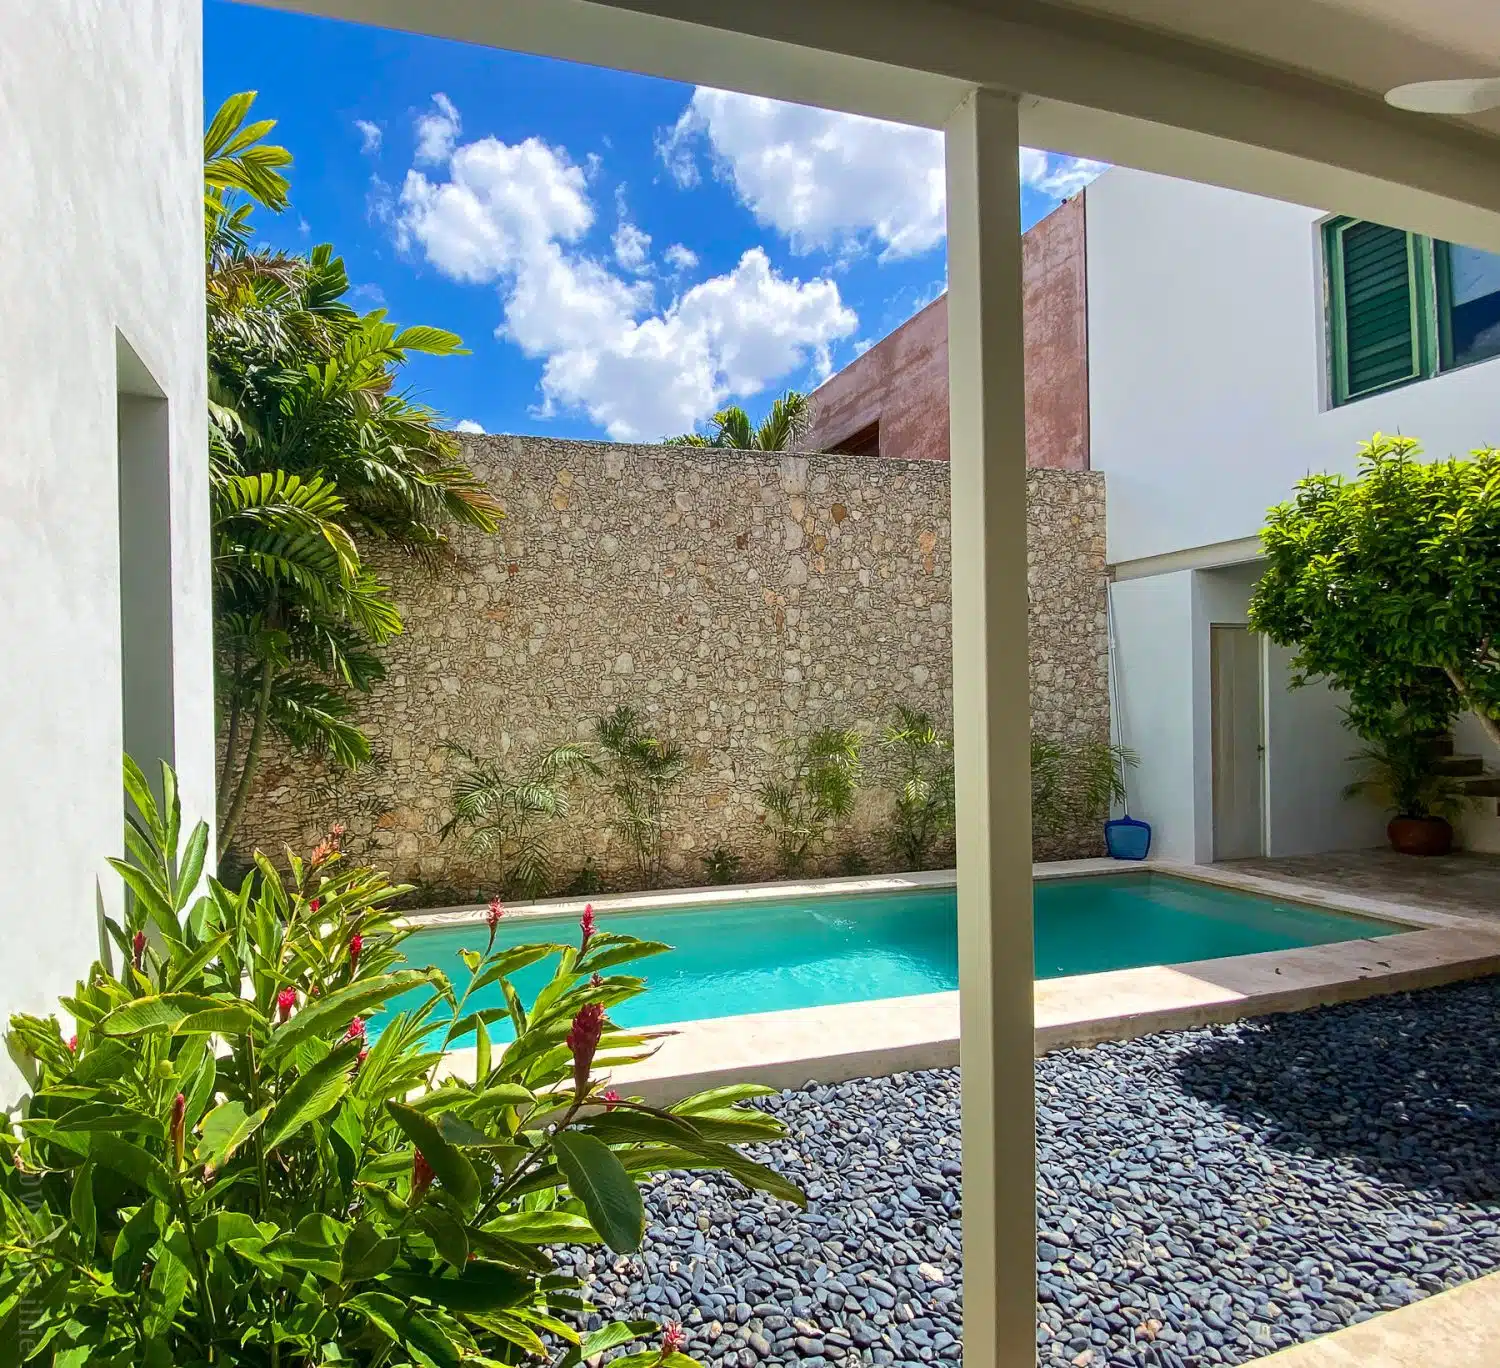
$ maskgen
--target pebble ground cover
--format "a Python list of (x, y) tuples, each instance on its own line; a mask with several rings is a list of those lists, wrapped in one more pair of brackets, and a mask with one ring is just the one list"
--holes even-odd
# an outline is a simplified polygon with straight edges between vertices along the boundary
[[(1053, 1054), (1037, 1060), (1038, 1145), (1037, 1342), (1040, 1365), (1176, 1367), (1241, 1363), (1500, 1268), (1500, 979)], [(786, 1092), (763, 1103), (790, 1124), (790, 1137), (758, 1155), (803, 1185), (811, 1201), (805, 1213), (746, 1193), (730, 1180), (678, 1173), (659, 1178), (648, 1192), (649, 1241), (641, 1255), (619, 1259), (597, 1248), (572, 1254), (603, 1307), (681, 1321), (689, 1352), (720, 1368), (943, 1364), (962, 1360), (958, 1072), (949, 1069)]]

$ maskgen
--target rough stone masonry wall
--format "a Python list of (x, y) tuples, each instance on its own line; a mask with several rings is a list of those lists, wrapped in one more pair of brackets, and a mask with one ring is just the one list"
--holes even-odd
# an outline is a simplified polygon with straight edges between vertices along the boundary
[[(747, 879), (773, 872), (755, 788), (774, 771), (781, 739), (826, 725), (859, 726), (875, 737), (898, 702), (926, 708), (951, 725), (949, 500), (947, 464), (471, 435), (464, 453), (508, 510), (499, 535), (457, 534), (458, 565), (436, 574), (387, 561), (407, 628), (386, 650), (389, 674), (359, 710), (376, 759), (352, 776), (306, 758), (269, 754), (236, 843), (242, 849), (308, 848), (335, 819), (348, 825), (347, 850), (425, 888), (429, 898), (478, 895), (494, 885), (494, 872), (456, 840), (440, 841), (456, 759), (441, 747), (446, 740), (517, 761), (563, 740), (587, 737), (594, 716), (628, 702), (693, 756), (671, 814), (668, 863), (674, 883), (703, 882), (701, 856), (720, 843), (742, 855)], [(1107, 737), (1103, 476), (1092, 472), (1028, 472), (1032, 711), (1036, 729), (1073, 740)], [(585, 799), (558, 846), (565, 875), (591, 854), (611, 884), (628, 884), (629, 852), (607, 834), (603, 807)], [(822, 867), (832, 872), (855, 849), (876, 869), (892, 867), (878, 834), (891, 800), (871, 787)], [(1097, 832), (1075, 832), (1045, 856), (1097, 854)]]

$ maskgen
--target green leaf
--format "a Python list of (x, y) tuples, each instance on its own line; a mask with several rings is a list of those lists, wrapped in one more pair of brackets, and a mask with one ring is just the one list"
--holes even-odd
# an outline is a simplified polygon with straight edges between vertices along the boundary
[(390, 1295), (378, 1292), (366, 1292), (349, 1299), (346, 1305), (363, 1316), (393, 1340), (419, 1351), (431, 1359), (438, 1368), (459, 1368), (461, 1360), (459, 1350), (433, 1320)]
[(591, 1136), (564, 1129), (553, 1136), (552, 1147), (559, 1166), (567, 1178), (570, 1189), (583, 1203), (591, 1222), (609, 1248), (618, 1253), (631, 1253), (638, 1249), (644, 1237), (645, 1213), (639, 1190), (616, 1156), (605, 1144)]
[(221, 932), (204, 943), (180, 960), (175, 960), (169, 965), (167, 987), (174, 988), (194, 977), (221, 953), (230, 940), (229, 932)]
[(362, 1220), (353, 1227), (343, 1245), (341, 1257), (341, 1282), (349, 1283), (377, 1276), (391, 1266), (400, 1250), (400, 1240), (393, 1236), (384, 1235), (368, 1220)]
[(449, 1142), (462, 1148), (497, 1149), (506, 1149), (515, 1147), (515, 1138), (510, 1136), (491, 1136), (469, 1122), (450, 1113), (440, 1113), (435, 1119), (440, 1134)]
[(252, 1114), (246, 1113), (243, 1103), (238, 1100), (231, 1100), (217, 1107), (204, 1118), (199, 1142), (195, 1151), (195, 1158), (198, 1163), (221, 1169), (238, 1149), (265, 1121), (271, 1110), (269, 1105)]
[(350, 1073), (356, 1062), (361, 1045), (359, 1041), (350, 1041), (333, 1050), (299, 1077), (274, 1106), (265, 1122), (263, 1144), (266, 1150), (273, 1150), (295, 1135), (302, 1127), (324, 1115), (340, 1101), (350, 1087)]
[(228, 1036), (246, 1034), (256, 1030), (266, 1031), (270, 1024), (251, 1004), (242, 1000), (228, 1000), (215, 1007), (190, 1013), (173, 1028), (173, 1034), (208, 1034)]
[(499, 1215), (486, 1223), (482, 1230), (524, 1243), (546, 1244), (587, 1243), (597, 1241), (599, 1237), (592, 1225), (581, 1216), (563, 1211), (535, 1211), (519, 1210)]
[(532, 1279), (513, 1270), (484, 1260), (470, 1260), (459, 1277), (449, 1278), (415, 1274), (392, 1274), (382, 1283), (407, 1296), (418, 1296), (451, 1311), (480, 1313), (508, 1308), (524, 1300), (532, 1289)]
[(177, 876), (177, 893), (174, 910), (177, 914), (181, 913), (195, 892), (204, 866), (208, 841), (208, 825), (201, 820), (195, 825), (180, 859)]
[(409, 1106), (391, 1100), (386, 1104), (392, 1116), (405, 1134), (421, 1152), (445, 1190), (466, 1207), (474, 1205), (480, 1197), (480, 1183), (473, 1166), (457, 1147), (444, 1138), (437, 1126), (429, 1117)]
[(187, 1288), (188, 1270), (182, 1261), (164, 1245), (159, 1250), (150, 1280), (144, 1331), (148, 1339), (162, 1339), (168, 1334), (183, 1300)]
[(676, 1113), (690, 1116), (699, 1111), (717, 1110), (750, 1099), (774, 1095), (776, 1090), (762, 1085), (742, 1083), (728, 1085), (693, 1095), (675, 1104), (669, 1109)]
[(476, 1026), (476, 1061), (475, 1081), (481, 1088), (488, 1078), (491, 1070), (491, 1042), (486, 1024), (482, 1020)]
[(367, 980), (359, 980), (335, 992), (306, 1004), (285, 1023), (275, 1028), (265, 1054), (267, 1062), (281, 1058), (291, 1049), (307, 1039), (342, 1035), (354, 1017), (363, 1017), (389, 998), (428, 982), (428, 975), (423, 971), (407, 970)]
[(444, 1260), (456, 1268), (462, 1269), (469, 1262), (470, 1246), (467, 1231), (462, 1221), (444, 1206), (429, 1202), (417, 1208), (416, 1220), (432, 1239), (439, 1254)]
[(97, 1221), (92, 1182), (94, 1167), (93, 1162), (84, 1162), (75, 1176), (70, 1199), (70, 1213), (73, 1229), (78, 1241), (80, 1255), (86, 1259), (92, 1255), (97, 1236)]
[(111, 1262), (111, 1270), (115, 1287), (122, 1289), (133, 1287), (150, 1252), (157, 1243), (159, 1233), (157, 1204), (148, 1198), (131, 1216), (117, 1237)]
[(141, 997), (116, 1009), (104, 1018), (98, 1029), (107, 1036), (127, 1036), (155, 1030), (172, 1030), (186, 1018), (196, 1013), (221, 1010), (225, 1004), (218, 999), (189, 994), (174, 994)]
[(592, 1114), (582, 1124), (587, 1133), (598, 1137), (606, 1143), (636, 1142), (663, 1143), (692, 1147), (704, 1138), (691, 1120), (669, 1114), (621, 1107), (613, 1111)]
[(95, 1132), (90, 1136), (89, 1157), (97, 1164), (121, 1175), (169, 1205), (173, 1194), (172, 1180), (167, 1168), (144, 1149), (117, 1136)]

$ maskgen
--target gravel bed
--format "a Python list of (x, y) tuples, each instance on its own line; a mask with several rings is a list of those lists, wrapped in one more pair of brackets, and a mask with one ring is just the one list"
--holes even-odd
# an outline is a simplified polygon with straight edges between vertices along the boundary
[[(1039, 1142), (1038, 1359), (1044, 1366), (1237, 1364), (1500, 1268), (1500, 979), (1053, 1054), (1036, 1061)], [(572, 1253), (602, 1309), (682, 1321), (690, 1353), (722, 1367), (946, 1364), (962, 1360), (957, 1071), (947, 1070), (812, 1087), (765, 1100), (792, 1127), (789, 1139), (758, 1155), (803, 1185), (811, 1200), (805, 1213), (746, 1193), (730, 1180), (665, 1174), (649, 1190), (646, 1251), (620, 1260), (599, 1250)]]

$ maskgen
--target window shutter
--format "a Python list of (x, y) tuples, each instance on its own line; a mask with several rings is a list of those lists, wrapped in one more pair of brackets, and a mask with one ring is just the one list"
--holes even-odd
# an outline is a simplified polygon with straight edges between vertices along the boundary
[(1419, 323), (1419, 288), (1415, 241), (1407, 232), (1372, 223), (1347, 221), (1335, 226), (1335, 293), (1337, 348), (1336, 380), (1342, 401), (1417, 378), (1423, 373)]

